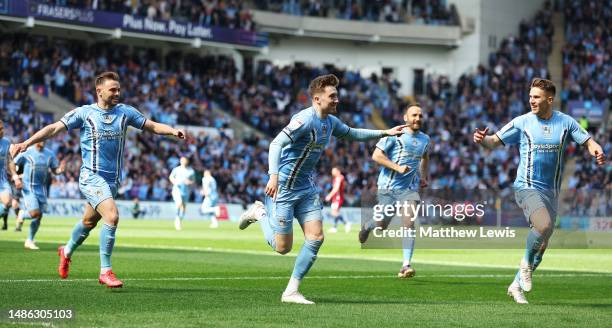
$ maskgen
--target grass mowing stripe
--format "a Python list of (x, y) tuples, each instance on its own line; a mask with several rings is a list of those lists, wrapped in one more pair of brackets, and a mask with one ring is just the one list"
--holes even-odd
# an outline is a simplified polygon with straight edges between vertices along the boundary
[[(123, 243), (115, 247), (119, 249), (123, 247), (128, 248), (144, 249), (153, 250), (157, 249), (162, 250), (180, 250), (202, 252), (224, 253), (235, 254), (254, 255), (273, 256), (296, 257), (298, 253), (293, 253), (281, 255), (273, 251), (243, 250), (207, 247), (187, 246), (159, 245)], [(412, 261), (416, 264), (439, 265), (443, 266), (460, 267), (484, 268), (493, 269), (518, 269), (518, 265), (511, 265), (487, 264), (467, 262), (428, 260), (419, 259)], [(400, 260), (394, 259), (369, 257), (368, 255), (361, 255), (357, 256), (328, 254), (319, 254), (316, 258), (324, 259), (359, 260), (392, 263), (396, 263)], [(612, 273), (607, 270), (599, 270), (591, 268), (587, 269), (575, 267), (569, 268), (541, 268), (540, 271), (563, 272), (572, 271), (590, 273)], [(46, 241), (39, 244), (51, 244), (56, 243), (59, 245), (65, 243), (65, 241)]]
[[(236, 280), (282, 280), (289, 279), (285, 276), (256, 276), (254, 277), (178, 277), (156, 278), (127, 278), (122, 280), (127, 281), (208, 281), (221, 280), (225, 281)], [(434, 274), (430, 275), (427, 274), (423, 275), (419, 275), (418, 278), (507, 278), (514, 277), (514, 274)], [(57, 279), (3, 279), (0, 283), (11, 283), (50, 282), (59, 282), (63, 283), (72, 282), (88, 282), (95, 281), (95, 279), (69, 279), (65, 280)], [(394, 275), (357, 275), (355, 276), (311, 276), (306, 278), (307, 280), (318, 279), (370, 279), (393, 278), (398, 278)], [(550, 274), (538, 274), (539, 277), (559, 278), (572, 277), (612, 277), (612, 274), (587, 274), (577, 273), (557, 274), (554, 273)]]

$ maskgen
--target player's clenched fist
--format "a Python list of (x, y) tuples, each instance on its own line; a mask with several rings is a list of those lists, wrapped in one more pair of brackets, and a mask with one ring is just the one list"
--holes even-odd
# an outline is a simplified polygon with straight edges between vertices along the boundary
[(406, 165), (402, 165), (398, 168), (397, 172), (401, 174), (405, 174), (410, 171), (410, 166)]
[(595, 156), (597, 165), (601, 166), (605, 164), (605, 156), (602, 150), (601, 151), (601, 147), (599, 147), (599, 150), (595, 150)]
[(475, 129), (474, 136), (473, 134), (473, 139), (475, 143), (480, 144), (484, 139), (486, 137), (489, 130), (488, 127), (483, 130)]

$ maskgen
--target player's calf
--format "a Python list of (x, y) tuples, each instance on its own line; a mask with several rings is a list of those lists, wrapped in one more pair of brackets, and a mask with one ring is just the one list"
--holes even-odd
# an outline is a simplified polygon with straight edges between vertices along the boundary
[(279, 234), (275, 235), (275, 245), (274, 250), (278, 253), (284, 255), (288, 254), (292, 249), (293, 239), (291, 235), (277, 235)]

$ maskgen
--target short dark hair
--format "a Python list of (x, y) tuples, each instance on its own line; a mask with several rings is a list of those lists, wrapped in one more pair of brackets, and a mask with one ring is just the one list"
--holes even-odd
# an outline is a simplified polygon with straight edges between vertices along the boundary
[(421, 107), (420, 103), (416, 102), (412, 103), (411, 103), (407, 105), (404, 111), (405, 115), (407, 113), (409, 108), (414, 107), (416, 107), (421, 108)]
[(534, 78), (531, 83), (531, 88), (535, 88), (533, 87), (539, 88), (543, 90), (549, 95), (550, 95), (554, 97), (556, 94), (556, 88), (553, 82), (549, 80), (540, 78)]
[(96, 87), (102, 84), (107, 80), (119, 81), (119, 75), (115, 72), (110, 71), (106, 71), (98, 75), (95, 80), (95, 85)]
[(312, 98), (315, 94), (323, 92), (326, 87), (329, 86), (337, 87), (339, 84), (339, 79), (333, 74), (319, 76), (312, 80), (309, 85), (308, 92)]

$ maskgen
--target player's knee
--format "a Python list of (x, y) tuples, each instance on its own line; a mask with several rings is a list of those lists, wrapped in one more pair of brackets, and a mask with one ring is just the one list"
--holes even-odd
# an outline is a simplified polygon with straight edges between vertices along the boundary
[(97, 224), (97, 222), (99, 221), (92, 218), (90, 219), (84, 219), (82, 220), (83, 226), (90, 230), (95, 228)]
[(30, 212), (30, 215), (32, 219), (41, 219), (42, 217), (42, 213), (38, 210)]
[(292, 249), (291, 245), (277, 245), (276, 249), (274, 250), (278, 253), (282, 255), (285, 255), (291, 251)]
[(108, 224), (115, 226), (117, 225), (119, 220), (119, 216), (118, 211), (113, 211), (105, 217), (105, 222)]
[(318, 241), (323, 242), (324, 240), (324, 235), (322, 231), (314, 233), (309, 233), (305, 235), (305, 239), (314, 241)]
[(544, 236), (549, 236), (551, 235), (554, 228), (553, 224), (551, 220), (549, 220), (544, 222), (543, 222), (536, 226), (535, 227), (535, 228), (538, 232), (539, 233)]

